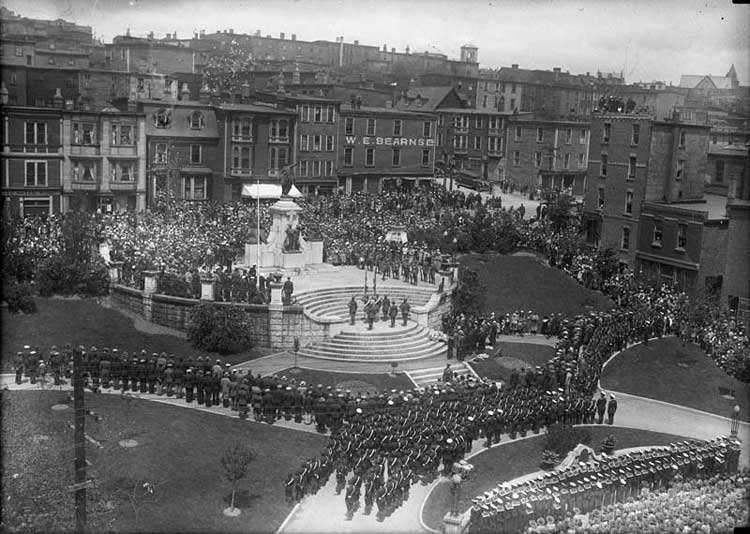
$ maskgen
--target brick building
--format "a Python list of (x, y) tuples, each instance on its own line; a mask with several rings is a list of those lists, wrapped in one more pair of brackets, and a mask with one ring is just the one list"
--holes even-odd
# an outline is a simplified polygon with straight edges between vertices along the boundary
[(150, 38), (141, 38), (126, 36), (116, 36), (111, 45), (105, 45), (104, 54), (104, 64), (99, 67), (108, 70), (152, 74), (156, 73), (165, 74), (176, 72), (195, 72), (195, 50), (180, 43), (169, 43)]
[(658, 120), (662, 120), (671, 118), (674, 111), (684, 106), (687, 92), (676, 87), (668, 86), (658, 89), (645, 88), (633, 85), (634, 86), (621, 86), (614, 88), (612, 92), (626, 101), (631, 99), (635, 104), (635, 112), (649, 114)]
[(2, 172), (2, 189), (3, 213), (22, 215), (46, 215), (63, 211), (62, 192), (62, 180), (64, 156), (62, 126), (63, 122), (62, 109), (3, 105), (0, 114), (3, 123)]
[(377, 192), (392, 186), (422, 179), (432, 179), (434, 172), (435, 154), (436, 116), (432, 114), (411, 112), (390, 108), (361, 107), (353, 109), (345, 104), (340, 111), (340, 124), (338, 140), (338, 183), (347, 193), (364, 191)]
[(512, 114), (507, 121), (507, 145), (504, 164), (500, 171), (501, 178), (520, 187), (534, 189), (541, 188), (545, 190), (567, 191), (575, 195), (583, 195), (584, 187), (588, 166), (588, 156), (590, 122), (582, 120), (575, 121), (545, 120), (522, 114)]
[(738, 145), (718, 145), (710, 144), (708, 154), (708, 171), (706, 187), (706, 191), (736, 198), (742, 198), (743, 176), (747, 169), (750, 152), (748, 146)]
[(656, 121), (649, 115), (624, 114), (596, 114), (592, 116), (589, 150), (589, 161), (584, 200), (584, 215), (587, 241), (595, 245), (610, 246), (619, 252), (620, 260), (633, 266), (643, 202), (673, 203), (702, 199), (707, 168), (708, 139), (709, 127), (682, 123), (678, 120)]
[(489, 110), (445, 107), (434, 110), (438, 115), (436, 144), (437, 156), (441, 166), (448, 176), (454, 177), (464, 184), (474, 185), (473, 181), (496, 181), (501, 179), (501, 161), (505, 153), (507, 121), (511, 114)]

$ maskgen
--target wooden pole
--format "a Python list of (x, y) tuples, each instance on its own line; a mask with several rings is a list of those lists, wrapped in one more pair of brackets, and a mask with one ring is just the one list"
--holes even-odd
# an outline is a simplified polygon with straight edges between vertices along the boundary
[(76, 532), (80, 534), (84, 533), (86, 529), (86, 487), (82, 484), (86, 481), (85, 430), (85, 415), (83, 378), (81, 374), (81, 362), (82, 354), (80, 350), (76, 350), (74, 355), (73, 378), (74, 408), (74, 435), (75, 457), (75, 482), (78, 486), (75, 492), (75, 502)]

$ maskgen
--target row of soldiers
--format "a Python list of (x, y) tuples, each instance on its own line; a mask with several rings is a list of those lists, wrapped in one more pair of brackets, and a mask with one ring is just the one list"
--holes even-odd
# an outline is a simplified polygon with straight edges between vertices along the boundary
[[(391, 320), (390, 326), (394, 327), (400, 310), (403, 326), (406, 326), (411, 308), (407, 298), (403, 299), (400, 305), (397, 305), (395, 301), (391, 302), (387, 295), (371, 295), (365, 302), (363, 307), (364, 315), (363, 320), (367, 323), (370, 330), (373, 328), (373, 323), (377, 322), (382, 310), (382, 321)], [(350, 324), (355, 324), (356, 316), (358, 305), (356, 298), (353, 295), (348, 304), (348, 308), (350, 317)]]
[(740, 451), (740, 443), (722, 436), (707, 442), (687, 441), (656, 448), (613, 456), (602, 455), (587, 462), (581, 462), (517, 485), (502, 484), (472, 500), (470, 532), (520, 532), (529, 524), (529, 520), (539, 516), (560, 519), (570, 510), (586, 513), (602, 506), (637, 496), (644, 487), (653, 490), (666, 489), (675, 477), (688, 478), (711, 476), (720, 472), (733, 474), (737, 470)]

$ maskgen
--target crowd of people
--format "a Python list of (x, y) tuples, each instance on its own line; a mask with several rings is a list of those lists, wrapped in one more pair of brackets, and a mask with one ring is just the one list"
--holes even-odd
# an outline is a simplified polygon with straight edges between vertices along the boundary
[[(686, 441), (667, 446), (613, 456), (604, 455), (587, 462), (581, 462), (517, 485), (502, 484), (472, 500), (470, 532), (535, 532), (547, 532), (548, 525), (558, 532), (558, 522), (561, 529), (570, 514), (578, 517), (589, 514), (589, 526), (595, 532), (619, 530), (627, 526), (635, 527), (643, 517), (625, 514), (612, 517), (611, 511), (631, 509), (643, 491), (674, 498), (682, 493), (685, 480), (689, 486), (703, 486), (698, 480), (719, 476), (729, 479), (734, 478), (738, 468), (740, 442), (727, 438), (721, 437), (707, 442)], [(717, 484), (714, 489), (717, 505), (722, 506), (711, 519), (716, 520), (723, 514), (723, 520), (731, 520), (735, 513), (741, 524), (747, 521), (747, 501), (738, 509), (729, 510), (721, 505), (737, 502), (738, 497), (746, 494), (746, 488), (736, 487), (729, 491), (725, 485)], [(639, 509), (647, 511), (645, 529), (635, 528), (625, 532), (647, 532), (653, 510), (648, 505)], [(674, 518), (679, 512), (679, 505), (673, 509), (662, 511)]]

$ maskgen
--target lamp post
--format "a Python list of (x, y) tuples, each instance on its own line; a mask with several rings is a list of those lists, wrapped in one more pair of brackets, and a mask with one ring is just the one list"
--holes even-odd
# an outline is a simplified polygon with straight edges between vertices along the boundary
[(295, 336), (294, 341), (293, 349), (294, 351), (294, 368), (298, 370), (298, 360), (299, 342), (299, 338)]
[(739, 425), (739, 421), (740, 407), (737, 403), (733, 409), (731, 424), (731, 438), (736, 439), (738, 435)]

